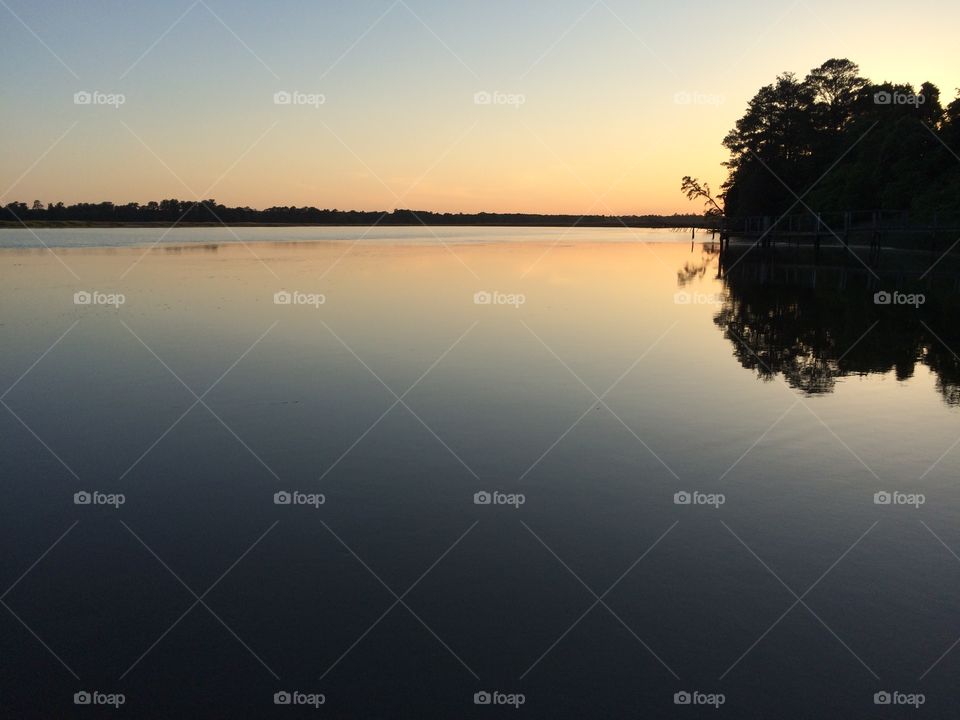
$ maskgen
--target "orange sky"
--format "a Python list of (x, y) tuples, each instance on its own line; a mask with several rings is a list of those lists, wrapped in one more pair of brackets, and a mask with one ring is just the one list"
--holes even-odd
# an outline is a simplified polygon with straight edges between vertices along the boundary
[[(58, 12), (44, 12), (23, 0), (11, 3), (7, 22), (0, 24), (0, 46), (14, 72), (0, 91), (0, 100), (8, 111), (0, 128), (0, 201), (138, 201), (214, 197), (225, 204), (261, 207), (284, 204), (360, 209), (404, 207), (442, 211), (516, 211), (558, 213), (667, 213), (700, 210), (678, 192), (680, 177), (692, 173), (718, 186), (724, 177), (722, 140), (756, 90), (786, 69), (802, 74), (829, 57), (848, 56), (874, 81), (937, 82), (946, 98), (953, 98), (960, 76), (960, 54), (953, 52), (960, 5), (940, 2), (874, 3), (865, 18), (861, 9), (813, 0), (788, 8), (750, 1), (721, 6), (690, 6), (645, 10), (625, 1), (534, 3), (521, 10), (507, 1), (451, 6), (430, 0), (402, 5), (364, 1), (338, 11), (282, 3), (271, 9), (217, 7), (218, 18), (199, 5), (186, 14), (189, 3), (163, 2), (119, 16), (105, 8), (63, 5)], [(123, 94), (122, 105), (74, 104), (77, 91)], [(924, 12), (940, 18), (916, 33), (906, 32)], [(302, 103), (275, 104), (275, 92), (300, 92)]]

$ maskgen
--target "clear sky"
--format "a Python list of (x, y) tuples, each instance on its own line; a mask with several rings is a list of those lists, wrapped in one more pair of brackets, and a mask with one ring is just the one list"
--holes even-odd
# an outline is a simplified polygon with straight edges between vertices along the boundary
[[(0, 0), (0, 108), (0, 201), (146, 201), (150, 199), (212, 197), (226, 204), (259, 207), (287, 204), (356, 209), (412, 208), (445, 211), (510, 211), (584, 213), (666, 213), (696, 209), (678, 191), (681, 176), (693, 173), (718, 185), (724, 177), (722, 139), (756, 90), (786, 69), (802, 74), (830, 57), (850, 57), (871, 80), (938, 83), (945, 99), (954, 98), (960, 81), (960, 3), (950, 0), (852, 2), (833, 0), (706, 2), (638, 2), (634, 0), (286, 0), (242, 3), (228, 0)], [(123, 94), (123, 105), (74, 103), (75, 92)], [(307, 104), (275, 104), (274, 94), (285, 90)], [(489, 104), (474, 101), (482, 91), (492, 95)]]

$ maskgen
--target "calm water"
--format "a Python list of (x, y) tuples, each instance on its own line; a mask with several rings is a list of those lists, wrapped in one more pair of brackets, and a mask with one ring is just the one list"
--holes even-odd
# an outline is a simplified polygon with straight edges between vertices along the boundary
[(0, 247), (41, 248), (164, 246), (187, 244), (280, 242), (313, 241), (373, 244), (398, 242), (423, 245), (474, 243), (545, 242), (551, 245), (560, 242), (680, 242), (690, 239), (690, 230), (629, 228), (496, 228), (469, 226), (447, 227), (437, 226), (429, 227), (383, 226), (361, 227), (235, 227), (172, 228), (154, 227), (150, 228), (0, 229)]
[[(260, 229), (179, 231), (152, 250), (158, 231), (37, 231), (49, 246), (105, 245), (47, 252), (23, 230), (0, 233), (0, 253), (0, 465), (3, 493), (0, 631), (0, 713), (8, 717), (66, 717), (79, 690), (125, 694), (125, 706), (103, 716), (166, 717), (704, 717), (759, 718), (952, 716), (956, 708), (960, 626), (959, 362), (948, 346), (960, 348), (950, 293), (931, 292), (923, 307), (878, 307), (857, 280), (810, 289), (807, 269), (743, 264), (718, 280), (716, 254), (678, 234), (594, 230), (436, 229), (443, 240), (410, 230), (361, 230)], [(277, 691), (324, 694), (320, 710), (274, 706)], [(879, 691), (924, 694), (922, 710), (873, 704)], [(676, 706), (675, 692), (723, 694), (720, 709)], [(522, 708), (474, 705), (475, 692), (522, 693)], [(80, 491), (123, 494), (123, 505), (74, 504)], [(475, 494), (496, 491), (513, 504), (475, 504)], [(275, 504), (274, 493), (298, 491), (308, 504)], [(915, 505), (874, 503), (884, 490)], [(698, 493), (691, 505), (674, 502), (681, 492)], [(277, 292), (292, 292), (290, 305), (274, 303)], [(76, 292), (90, 292), (91, 304), (74, 304)]]

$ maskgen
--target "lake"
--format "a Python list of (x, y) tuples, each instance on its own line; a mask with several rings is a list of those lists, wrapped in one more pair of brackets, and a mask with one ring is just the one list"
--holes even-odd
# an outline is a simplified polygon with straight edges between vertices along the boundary
[(745, 260), (723, 269), (710, 237), (660, 230), (468, 228), (223, 228), (0, 231), (0, 436), (2, 444), (0, 711), (6, 717), (62, 717), (74, 712), (74, 692), (122, 694), (122, 711), (135, 717), (608, 717), (904, 717), (921, 701), (928, 717), (955, 713), (960, 631), (960, 363), (954, 286), (941, 283), (882, 302), (854, 263), (835, 284), (829, 271), (799, 263)]

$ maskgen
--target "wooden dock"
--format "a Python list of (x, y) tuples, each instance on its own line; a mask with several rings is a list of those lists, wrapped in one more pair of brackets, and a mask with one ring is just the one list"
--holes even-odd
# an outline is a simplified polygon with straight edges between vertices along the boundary
[(890, 248), (925, 250), (935, 254), (948, 252), (960, 246), (960, 214), (935, 214), (923, 218), (911, 217), (909, 213), (881, 211), (861, 212), (846, 211), (830, 213), (808, 213), (783, 216), (758, 216), (738, 218), (721, 218), (714, 232), (718, 234), (721, 252), (726, 250), (731, 240), (762, 249), (784, 246), (812, 247), (816, 253), (823, 247), (854, 248), (867, 250), (867, 263), (879, 264), (881, 249)]

